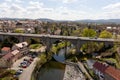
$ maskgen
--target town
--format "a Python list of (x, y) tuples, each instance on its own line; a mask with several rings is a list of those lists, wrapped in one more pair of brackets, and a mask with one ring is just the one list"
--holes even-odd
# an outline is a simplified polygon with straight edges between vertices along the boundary
[(119, 38), (120, 40), (120, 24), (112, 23), (93, 23), (95, 22), (88, 23), (69, 21), (58, 21), (44, 20), (44, 21), (36, 19), (37, 20), (25, 19), (21, 19), (23, 20), (17, 19), (1, 19), (0, 22), (0, 80), (49, 80), (50, 76), (52, 80), (119, 80), (120, 78), (120, 45)]

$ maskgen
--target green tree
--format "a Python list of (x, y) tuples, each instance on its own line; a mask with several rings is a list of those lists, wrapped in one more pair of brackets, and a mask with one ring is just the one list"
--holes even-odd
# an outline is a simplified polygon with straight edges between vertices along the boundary
[(78, 28), (78, 30), (74, 30), (71, 35), (74, 36), (81, 36), (81, 32)]
[(101, 38), (112, 38), (112, 33), (111, 33), (108, 31), (105, 30), (101, 32), (99, 36)]
[(82, 34), (83, 37), (95, 37), (96, 35), (96, 31), (93, 29), (84, 28)]
[(83, 44), (81, 50), (82, 48), (82, 52), (83, 51), (86, 53), (91, 53), (101, 50), (104, 45), (103, 44), (103, 43), (90, 42)]
[(20, 28), (18, 28), (13, 31), (16, 33), (25, 33), (25, 30)]

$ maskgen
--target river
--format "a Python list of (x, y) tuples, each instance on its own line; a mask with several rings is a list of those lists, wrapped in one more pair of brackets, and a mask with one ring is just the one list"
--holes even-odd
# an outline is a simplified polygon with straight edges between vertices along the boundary
[[(51, 60), (51, 61), (47, 63), (42, 66), (39, 73), (38, 78), (37, 80), (63, 80), (64, 75), (65, 71), (65, 67), (66, 65), (61, 62), (64, 62), (65, 58), (65, 54), (64, 56), (65, 52), (65, 49), (61, 49), (58, 54), (54, 55), (53, 56), (53, 57), (56, 61)], [(67, 49), (68, 51), (68, 48)]]

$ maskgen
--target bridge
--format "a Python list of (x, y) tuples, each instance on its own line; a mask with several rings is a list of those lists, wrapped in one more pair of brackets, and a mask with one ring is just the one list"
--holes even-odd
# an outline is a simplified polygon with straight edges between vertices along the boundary
[(36, 38), (40, 39), (43, 43), (44, 44), (47, 46), (47, 50), (50, 50), (51, 47), (54, 42), (61, 40), (65, 41), (69, 41), (74, 45), (76, 46), (76, 51), (79, 52), (80, 51), (80, 47), (83, 46), (81, 45), (87, 42), (99, 42), (97, 43), (103, 42), (106, 46), (111, 45), (113, 45), (114, 42), (118, 40), (112, 39), (107, 39), (99, 38), (95, 39), (97, 38), (82, 37), (68, 36), (53, 35), (48, 35), (50, 34), (45, 35), (41, 34), (30, 34), (16, 33), (4, 33), (0, 32), (0, 39), (3, 40), (8, 37), (17, 37), (15, 38), (19, 39), (20, 42), (26, 41), (27, 39)]

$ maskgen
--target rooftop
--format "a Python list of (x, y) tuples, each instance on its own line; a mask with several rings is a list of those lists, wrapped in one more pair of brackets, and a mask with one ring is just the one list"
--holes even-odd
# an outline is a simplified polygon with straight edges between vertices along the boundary
[(116, 80), (120, 80), (120, 70), (116, 69), (113, 67), (109, 66), (105, 71), (105, 73), (106, 73), (112, 77)]
[(93, 67), (100, 71), (100, 72), (105, 73), (105, 69), (106, 70), (108, 66), (105, 64), (99, 62), (95, 62), (93, 65)]
[(19, 50), (15, 50), (10, 53), (13, 55), (17, 55), (19, 52)]
[(26, 42), (22, 42), (14, 45), (18, 46), (17, 47), (21, 48), (28, 45), (28, 43)]
[(109, 66), (103, 63), (99, 62), (94, 62), (96, 63), (92, 66), (101, 72), (105, 74), (107, 74), (116, 80), (120, 80), (120, 70), (117, 69), (111, 66)]
[(11, 53), (6, 54), (5, 56), (1, 57), (6, 60), (10, 60), (13, 56)]
[(4, 47), (0, 50), (5, 51), (9, 51), (10, 49), (10, 47)]

